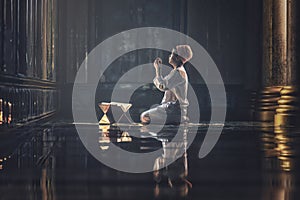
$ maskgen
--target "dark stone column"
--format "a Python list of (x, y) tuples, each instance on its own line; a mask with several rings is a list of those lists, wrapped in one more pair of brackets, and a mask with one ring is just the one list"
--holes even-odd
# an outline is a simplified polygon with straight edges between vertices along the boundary
[(272, 79), (271, 78), (272, 85), (282, 86), (287, 85), (288, 85), (288, 77), (287, 70), (288, 72), (287, 57), (287, 52), (288, 48), (287, 43), (287, 4), (288, 0), (273, 0), (273, 10), (272, 17), (273, 17), (272, 30), (273, 31), (272, 38), (273, 42), (272, 47), (273, 45), (272, 51), (273, 49), (272, 58), (272, 70), (270, 71)]
[(287, 63), (288, 67), (287, 76), (287, 81), (288, 85), (300, 86), (300, 32), (300, 2), (297, 0), (290, 0), (288, 1), (287, 12), (288, 12), (287, 17), (287, 42), (288, 46), (287, 53)]
[[(260, 102), (260, 111), (262, 111), (259, 116), (264, 116), (259, 119), (267, 119), (268, 122), (275, 118), (275, 125), (279, 125), (290, 124), (296, 118), (299, 108), (299, 101), (297, 89), (299, 85), (299, 39), (300, 35), (299, 28), (299, 1), (295, 0), (264, 0), (263, 27), (264, 25), (263, 40), (263, 89)], [(288, 119), (293, 118), (293, 120)]]
[[(275, 46), (280, 47), (277, 41), (282, 40), (282, 34), (275, 33), (279, 27), (274, 25), (278, 19), (274, 19), (274, 14), (275, 16), (277, 11), (274, 8), (279, 6), (275, 6), (275, 0), (264, 0), (263, 3), (263, 54), (262, 85), (262, 89), (259, 96), (257, 113), (256, 118), (261, 121), (273, 121), (278, 105), (277, 101), (279, 100), (280, 96), (281, 84), (279, 80), (281, 80), (281, 75), (280, 71), (282, 70), (282, 63), (275, 59), (274, 54), (279, 54), (279, 52), (275, 50)], [(275, 39), (275, 34), (276, 36), (277, 39)]]
[[(298, 125), (299, 121), (300, 108), (299, 87), (299, 52), (300, 54), (299, 47), (300, 35), (299, 12), (300, 4), (298, 0), (283, 0), (285, 1), (275, 0), (278, 2), (278, 6), (282, 7), (278, 13), (277, 17), (279, 18), (278, 21), (285, 25), (280, 28), (282, 34), (281, 38), (285, 40), (284, 41), (282, 47), (275, 48), (279, 52), (276, 55), (281, 63), (284, 70), (281, 71), (282, 75), (281, 79), (282, 83), (285, 87), (280, 91), (281, 96), (279, 102), (278, 100), (279, 105), (276, 110), (275, 121), (275, 126), (289, 126)], [(278, 43), (283, 40), (278, 39)], [(281, 3), (284, 2), (284, 5)]]
[(264, 87), (272, 86), (273, 85), (272, 80), (272, 34), (272, 4), (273, 0), (264, 0), (263, 3), (263, 71), (262, 69), (263, 77), (262, 82)]
[(297, 75), (297, 67), (299, 64), (299, 54), (297, 57), (297, 48), (299, 48), (299, 44), (297, 32), (299, 36), (299, 22), (297, 11), (297, 6), (299, 8), (297, 0), (264, 0), (263, 11), (263, 87), (296, 85)]

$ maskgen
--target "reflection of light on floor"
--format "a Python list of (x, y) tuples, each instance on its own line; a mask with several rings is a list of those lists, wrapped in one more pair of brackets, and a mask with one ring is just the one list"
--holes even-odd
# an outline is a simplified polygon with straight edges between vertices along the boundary
[(104, 133), (109, 133), (110, 125), (99, 125), (99, 129)]
[(104, 133), (103, 132), (99, 138), (100, 149), (102, 150), (106, 150), (110, 147), (109, 146), (108, 144), (110, 143), (110, 138)]
[(117, 139), (117, 141), (118, 143), (123, 142), (132, 142), (132, 138), (130, 136), (128, 132), (123, 132), (120, 138)]
[[(281, 166), (283, 170), (287, 172), (291, 171), (292, 167), (292, 162), (291, 164), (292, 160), (290, 159), (288, 159), (283, 157), (283, 160), (281, 157), (282, 161)], [(280, 160), (280, 157), (279, 158)]]
[(102, 150), (106, 150), (109, 149), (109, 145), (108, 145), (110, 142), (109, 133), (110, 125), (100, 125), (99, 128), (100, 130), (100, 134), (99, 141), (98, 141), (100, 145), (100, 149)]
[(263, 149), (264, 153), (264, 157), (266, 158), (266, 166), (270, 166), (271, 168), (278, 169), (285, 172), (289, 172), (297, 170), (297, 160), (300, 153), (300, 149), (299, 142), (300, 144), (299, 130), (296, 128), (289, 127), (291, 128), (281, 127), (263, 126), (259, 129), (263, 132), (261, 139), (263, 143), (262, 144)]
[(293, 152), (292, 141), (293, 140), (289, 137), (283, 134), (279, 133), (277, 133), (275, 137), (276, 139), (277, 145), (277, 149), (279, 153), (278, 159), (280, 160), (280, 165), (282, 169), (282, 170), (287, 171), (287, 172), (292, 170), (293, 166), (292, 163), (293, 161), (291, 157), (296, 152)]

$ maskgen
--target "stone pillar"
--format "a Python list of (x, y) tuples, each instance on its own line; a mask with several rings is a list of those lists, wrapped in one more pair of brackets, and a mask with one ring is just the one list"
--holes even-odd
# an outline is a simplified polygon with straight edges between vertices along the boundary
[[(278, 52), (274, 52), (275, 40), (274, 41), (275, 32), (274, 21), (273, 17), (276, 12), (274, 8), (274, 2), (277, 0), (264, 0), (263, 3), (263, 52), (262, 87), (263, 87), (260, 93), (258, 101), (257, 113), (256, 118), (261, 121), (273, 121), (275, 113), (276, 113), (276, 109), (278, 105), (277, 101), (278, 101), (280, 97), (281, 83), (278, 81), (281, 80), (281, 73), (279, 73), (281, 65), (279, 61), (274, 58), (273, 54)], [(280, 38), (280, 35), (277, 35), (277, 38)], [(273, 63), (277, 63), (276, 65)]]
[(287, 79), (288, 85), (296, 86), (300, 86), (300, 32), (300, 2), (297, 0), (290, 0), (288, 1), (287, 12), (288, 12), (287, 17), (287, 46), (288, 44), (287, 52), (287, 66), (288, 64)]
[(263, 87), (273, 86), (274, 85), (272, 81), (272, 12), (272, 5), (273, 0), (264, 0), (263, 3), (263, 67), (262, 71), (263, 77), (262, 81)]
[[(299, 15), (297, 10), (299, 10), (299, 1), (295, 0), (263, 0), (263, 71), (263, 89), (260, 100), (259, 113), (260, 119), (264, 121), (271, 121), (275, 118), (275, 125), (284, 125), (280, 122), (288, 123), (289, 120), (282, 119), (288, 117), (296, 118), (295, 112), (297, 109), (297, 103), (298, 101), (296, 89), (299, 84), (299, 33)], [(286, 93), (293, 101), (287, 101)], [(291, 115), (288, 113), (294, 113)]]
[(300, 4), (298, 0), (276, 0), (277, 4), (276, 4), (279, 8), (279, 14), (273, 18), (278, 18), (279, 25), (278, 29), (280, 29), (282, 33), (278, 30), (277, 32), (280, 37), (278, 40), (278, 44), (283, 43), (282, 48), (278, 47), (274, 48), (279, 51), (277, 52), (276, 57), (282, 60), (284, 70), (281, 71), (282, 75), (282, 82), (285, 87), (281, 91), (281, 96), (279, 102), (278, 100), (279, 105), (276, 110), (275, 121), (275, 126), (291, 126), (298, 125), (300, 116), (300, 109), (299, 86), (299, 65), (300, 63), (299, 58), (300, 33), (299, 29), (300, 27), (299, 12)]

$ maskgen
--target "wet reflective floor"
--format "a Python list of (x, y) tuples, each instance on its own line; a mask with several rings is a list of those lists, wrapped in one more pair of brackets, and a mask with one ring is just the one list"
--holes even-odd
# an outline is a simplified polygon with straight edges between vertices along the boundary
[[(240, 199), (282, 200), (299, 199), (299, 164), (300, 132), (292, 129), (274, 129), (271, 124), (227, 122), (219, 140), (215, 147), (205, 158), (199, 159), (198, 154), (209, 125), (205, 124), (182, 127), (169, 126), (157, 132), (156, 127), (126, 126), (103, 126), (84, 124), (79, 126), (91, 133), (79, 138), (74, 124), (60, 121), (51, 121), (44, 124), (25, 127), (12, 131), (0, 134), (0, 199), (73, 199), (198, 199)], [(97, 156), (110, 156), (109, 152), (114, 146), (127, 152), (144, 154), (155, 152), (156, 157), (145, 158), (145, 166), (153, 172), (136, 174), (121, 172), (106, 166), (97, 160)], [(121, 153), (116, 153), (112, 160), (118, 161), (119, 166), (128, 166), (132, 169), (139, 169), (140, 165), (132, 158), (123, 158)], [(85, 146), (92, 148), (87, 151)], [(215, 124), (216, 128), (221, 125)]]

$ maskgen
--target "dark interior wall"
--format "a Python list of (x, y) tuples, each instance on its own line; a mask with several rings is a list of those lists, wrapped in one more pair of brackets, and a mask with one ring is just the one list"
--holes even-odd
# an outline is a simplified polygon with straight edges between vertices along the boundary
[(258, 87), (260, 82), (259, 73), (261, 66), (261, 36), (262, 32), (261, 15), (261, 0), (188, 0), (188, 10), (187, 14), (188, 34), (190, 36), (200, 43), (209, 53), (212, 57), (217, 65), (222, 75), (225, 85), (242, 85), (246, 88), (250, 89), (254, 89)]
[[(187, 23), (187, 34), (200, 43), (208, 52), (214, 60), (222, 76), (225, 85), (227, 97), (227, 119), (235, 119), (239, 120), (253, 118), (251, 106), (255, 97), (255, 91), (258, 91), (261, 85), (262, 51), (262, 1), (258, 0), (188, 0)], [(198, 83), (203, 84), (201, 78)], [(209, 106), (206, 103), (205, 109)]]
[(59, 61), (63, 67), (63, 72), (59, 75), (62, 83), (73, 83), (77, 70), (85, 57), (94, 47), (106, 39), (116, 34), (129, 29), (146, 26), (163, 27), (179, 30), (184, 30), (180, 22), (182, 17), (179, 13), (183, 13), (183, 9), (180, 5), (184, 5), (186, 1), (180, 0), (176, 1), (177, 3), (171, 0), (163, 0), (159, 1), (155, 0), (125, 0), (121, 1), (117, 0), (108, 1), (104, 0), (90, 0), (86, 1), (74, 0), (63, 0), (59, 2), (59, 22), (60, 26), (59, 31)]
[(245, 27), (246, 34), (245, 43), (244, 66), (245, 70), (243, 72), (244, 78), (245, 76), (244, 83), (245, 89), (253, 90), (257, 91), (261, 88), (262, 82), (262, 70), (263, 64), (262, 60), (263, 44), (263, 16), (262, 18), (263, 12), (263, 1), (259, 0), (247, 0), (246, 9), (247, 16), (246, 21), (246, 29)]
[(0, 126), (9, 126), (22, 123), (51, 114), (56, 110), (56, 105), (55, 101), (56, 95), (56, 61), (55, 48), (57, 24), (56, 21), (56, 0), (1, 0), (0, 3)]
[[(186, 33), (200, 43), (209, 53), (217, 64), (225, 83), (228, 97), (228, 108), (234, 112), (242, 107), (247, 107), (250, 93), (249, 90), (255, 90), (260, 86), (261, 50), (260, 46), (261, 40), (261, 4), (259, 0), (180, 0), (176, 1), (172, 0), (125, 0), (121, 1), (115, 0), (110, 1), (100, 0), (90, 0), (86, 1), (76, 0), (63, 0), (58, 2), (59, 6), (58, 20), (59, 26), (58, 59), (58, 76), (61, 92), (61, 110), (63, 115), (71, 117), (71, 99), (73, 82), (77, 71), (85, 57), (95, 46), (109, 37), (122, 31), (138, 27), (151, 26), (164, 27), (180, 31)], [(131, 66), (122, 59), (116, 65), (114, 74), (123, 73)], [(202, 79), (196, 77), (192, 79), (194, 84), (203, 85)], [(137, 60), (141, 60), (141, 55), (135, 53), (132, 60), (138, 64)], [(202, 95), (203, 102), (207, 102), (206, 95)], [(107, 79), (107, 84), (115, 81)], [(208, 107), (210, 103), (206, 103), (203, 107)], [(145, 63), (151, 60), (144, 60)], [(193, 72), (188, 75), (193, 76)]]
[[(109, 37), (122, 31), (134, 28), (147, 26), (162, 27), (184, 31), (185, 27), (180, 21), (184, 21), (184, 14), (179, 14), (184, 12), (185, 5), (185, 1), (181, 0), (176, 2), (169, 0), (154, 1), (144, 0), (129, 0), (119, 1), (115, 0), (111, 1), (97, 0), (82, 1), (78, 0), (65, 0), (60, 2), (59, 19), (59, 61), (63, 67), (59, 69), (59, 78), (61, 86), (61, 90), (63, 95), (61, 107), (62, 113), (64, 115), (70, 116), (71, 104), (71, 95), (74, 80), (77, 71), (85, 57), (95, 46)], [(144, 62), (150, 62), (141, 59), (142, 56), (137, 53), (123, 57), (125, 58), (116, 63), (113, 72), (107, 82), (115, 81), (111, 78), (115, 74), (123, 73), (126, 69), (130, 68), (130, 63), (124, 64), (123, 60), (131, 60), (137, 64), (139, 61)], [(120, 44), (119, 48), (127, 44)], [(150, 59), (152, 63), (153, 58)]]

